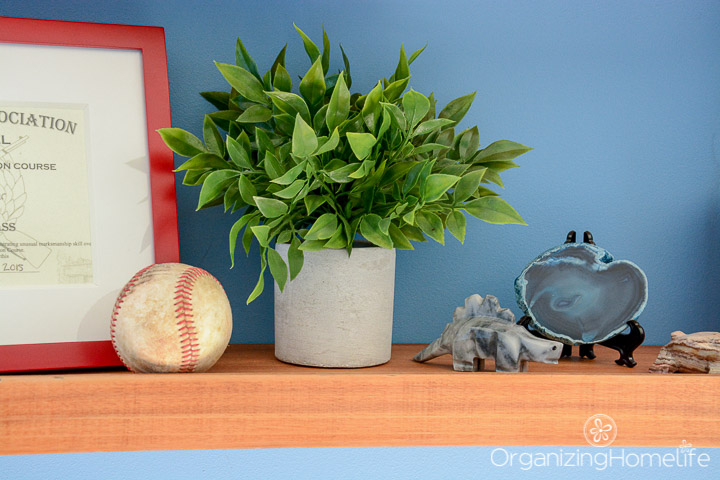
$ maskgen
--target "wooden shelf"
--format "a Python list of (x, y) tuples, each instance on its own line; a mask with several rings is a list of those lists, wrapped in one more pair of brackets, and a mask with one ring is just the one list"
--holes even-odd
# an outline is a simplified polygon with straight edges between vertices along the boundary
[(117, 371), (0, 376), (0, 454), (149, 450), (365, 446), (587, 445), (583, 433), (584, 422), (595, 413), (609, 414), (619, 427), (615, 446), (678, 446), (684, 440), (696, 447), (720, 447), (720, 375), (662, 375), (646, 373), (660, 347), (644, 346), (636, 352), (637, 368), (631, 369), (615, 365), (616, 352), (598, 346), (596, 360), (564, 359), (557, 365), (530, 364), (530, 373), (454, 373), (449, 355), (421, 365), (410, 360), (421, 345), (394, 345), (392, 361), (386, 365), (358, 370), (306, 368), (284, 364), (274, 359), (272, 345), (232, 345), (214, 368), (206, 374), (148, 375)]

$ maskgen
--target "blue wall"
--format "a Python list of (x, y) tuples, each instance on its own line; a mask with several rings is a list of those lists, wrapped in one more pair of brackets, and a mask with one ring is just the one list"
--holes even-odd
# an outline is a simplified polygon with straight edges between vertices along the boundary
[[(200, 133), (203, 113), (213, 110), (197, 92), (227, 88), (211, 61), (233, 62), (235, 37), (240, 36), (263, 70), (268, 68), (278, 50), (288, 42), (288, 70), (303, 73), (309, 64), (292, 25), (293, 21), (318, 41), (323, 23), (333, 43), (333, 68), (340, 68), (339, 41), (351, 59), (354, 86), (364, 90), (394, 70), (401, 42), (411, 51), (430, 44), (413, 66), (412, 87), (426, 93), (434, 92), (441, 106), (458, 96), (477, 90), (477, 98), (463, 124), (480, 126), (482, 144), (506, 137), (536, 149), (518, 160), (522, 167), (506, 173), (504, 197), (524, 216), (530, 226), (493, 226), (471, 218), (464, 247), (450, 237), (446, 247), (431, 242), (398, 254), (394, 339), (398, 342), (428, 342), (438, 335), (454, 309), (471, 293), (493, 294), (518, 314), (512, 287), (515, 276), (539, 253), (563, 241), (568, 229), (593, 231), (597, 242), (618, 257), (633, 260), (647, 272), (651, 297), (641, 321), (647, 330), (647, 344), (665, 344), (672, 330), (719, 330), (718, 216), (720, 176), (720, 5), (715, 1), (651, 2), (606, 1), (602, 2), (374, 1), (352, 2), (310, 1), (126, 1), (120, 2), (7, 0), (0, 2), (0, 15), (163, 26), (167, 37), (173, 125)], [(229, 271), (226, 235), (235, 218), (215, 210), (194, 213), (198, 190), (179, 185), (178, 204), (182, 261), (208, 269), (227, 287), (236, 320), (232, 342), (269, 342), (273, 341), (272, 297), (269, 291), (248, 307), (244, 304), (260, 269), (255, 254)]]

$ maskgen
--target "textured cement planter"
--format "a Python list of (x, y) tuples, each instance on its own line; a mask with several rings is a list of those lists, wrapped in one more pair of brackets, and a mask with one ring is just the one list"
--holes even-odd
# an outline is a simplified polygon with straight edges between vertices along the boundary
[[(275, 356), (282, 361), (295, 364), (322, 367), (351, 368), (378, 365), (389, 361), (391, 353), (395, 262), (395, 251), (376, 247), (354, 248), (349, 258), (345, 250), (327, 250), (304, 252), (305, 259), (303, 269), (294, 280), (287, 283), (283, 292), (275, 285)], [(276, 249), (287, 262), (288, 244), (281, 244)]]

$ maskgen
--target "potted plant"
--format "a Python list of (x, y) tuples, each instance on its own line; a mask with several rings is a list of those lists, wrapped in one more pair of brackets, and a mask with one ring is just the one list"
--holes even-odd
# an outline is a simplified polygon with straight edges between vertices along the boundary
[[(383, 363), (390, 358), (395, 249), (413, 249), (412, 242), (425, 242), (427, 236), (443, 245), (446, 230), (463, 243), (467, 213), (489, 223), (525, 223), (517, 212), (485, 184), (503, 185), (499, 173), (517, 166), (512, 160), (531, 148), (505, 139), (480, 149), (478, 127), (454, 131), (474, 101), (474, 93), (452, 100), (436, 115), (436, 99), (408, 88), (411, 65), (424, 48), (407, 57), (402, 45), (395, 73), (381, 80), (367, 94), (351, 93), (350, 63), (341, 46), (344, 70), (329, 74), (330, 43), (323, 28), (322, 50), (296, 26), (312, 65), (296, 85), (285, 67), (285, 47), (280, 51), (270, 69), (263, 75), (239, 38), (236, 45), (236, 65), (215, 63), (231, 87), (229, 92), (205, 92), (200, 94), (219, 110), (204, 116), (202, 140), (179, 127), (159, 130), (168, 148), (189, 159), (175, 170), (184, 173), (184, 185), (201, 185), (198, 209), (218, 206), (240, 216), (228, 235), (232, 264), (238, 241), (248, 255), (253, 241), (258, 243), (262, 273), (247, 302), (254, 300), (264, 290), (264, 274), (268, 267), (276, 283), (276, 357), (294, 363), (328, 366), (363, 366)], [(361, 237), (371, 248), (357, 248)], [(371, 275), (383, 272), (385, 279)], [(361, 273), (349, 270), (360, 266)], [(370, 306), (370, 314), (360, 311)]]

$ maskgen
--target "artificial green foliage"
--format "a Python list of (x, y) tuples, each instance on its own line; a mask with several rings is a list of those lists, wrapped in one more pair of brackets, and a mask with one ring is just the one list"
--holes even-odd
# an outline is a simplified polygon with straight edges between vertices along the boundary
[[(201, 186), (198, 209), (222, 205), (226, 211), (240, 215), (230, 232), (230, 253), (232, 264), (238, 242), (248, 254), (253, 240), (259, 244), (262, 272), (248, 303), (264, 291), (264, 271), (268, 268), (281, 290), (302, 270), (304, 251), (345, 248), (350, 255), (357, 236), (383, 248), (413, 249), (412, 242), (425, 241), (427, 237), (444, 244), (446, 230), (461, 242), (465, 241), (466, 212), (489, 223), (525, 223), (517, 212), (484, 183), (503, 186), (499, 173), (517, 166), (512, 160), (531, 148), (505, 139), (480, 148), (477, 126), (456, 132), (455, 126), (462, 120), (474, 100), (475, 92), (452, 101), (437, 114), (435, 98), (408, 88), (411, 64), (425, 47), (407, 57), (402, 45), (395, 73), (377, 83), (367, 94), (351, 93), (350, 62), (341, 47), (344, 68), (337, 73), (329, 74), (330, 44), (324, 29), (322, 50), (296, 26), (312, 65), (296, 84), (285, 68), (285, 47), (281, 50), (269, 71), (261, 76), (256, 63), (239, 39), (236, 48), (236, 66), (215, 62), (219, 71), (231, 87), (229, 92), (205, 92), (200, 94), (219, 110), (204, 117), (203, 140), (179, 128), (166, 128), (159, 131), (168, 148), (189, 159), (175, 170), (184, 172), (184, 184)], [(287, 265), (273, 247), (276, 242), (291, 244)]]

